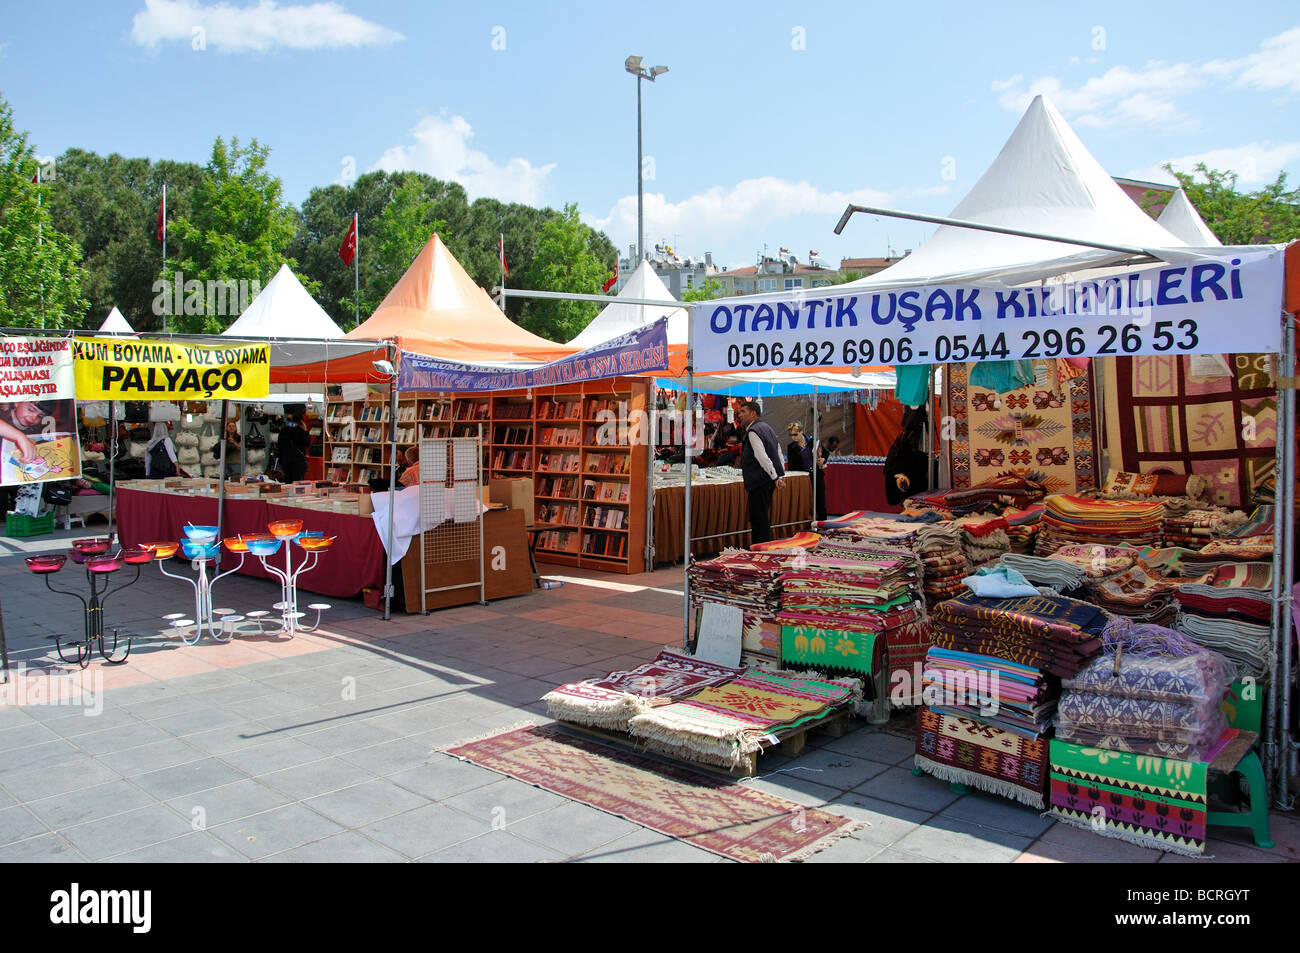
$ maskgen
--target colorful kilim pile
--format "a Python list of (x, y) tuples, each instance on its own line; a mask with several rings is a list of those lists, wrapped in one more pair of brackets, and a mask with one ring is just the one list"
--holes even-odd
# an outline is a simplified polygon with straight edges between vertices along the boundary
[(1100, 634), (1106, 620), (1105, 614), (1094, 606), (1061, 597), (1041, 596), (1000, 599), (968, 595), (944, 602), (935, 607), (931, 616), (933, 642), (938, 647), (998, 657), (1064, 677), (1071, 676), (1101, 649)]
[(1049, 497), (1044, 503), (1043, 528), (1036, 543), (1036, 555), (1049, 555), (1061, 547), (1073, 544), (1130, 545), (1160, 545), (1164, 505), (1161, 501), (1133, 501), (1084, 498), (1066, 495)]
[(543, 696), (551, 716), (560, 720), (625, 732), (629, 720), (636, 715), (709, 686), (724, 683), (742, 674), (744, 670), (714, 664), (665, 650), (654, 660), (627, 671), (612, 673), (604, 678), (564, 685)]
[(1084, 373), (1061, 390), (1031, 385), (999, 395), (983, 387), (969, 385), (970, 364), (948, 365), (951, 376), (951, 412), (956, 422), (956, 437), (949, 444), (953, 488), (973, 487), (996, 475), (1030, 478), (1050, 493), (1073, 492), (1097, 488), (1097, 437), (1091, 375)]
[(782, 629), (780, 661), (783, 668), (794, 670), (809, 668), (821, 672), (862, 677), (865, 682), (865, 701), (874, 699), (870, 680), (881, 671), (883, 640), (873, 633), (784, 625)]
[(1039, 809), (1045, 808), (1048, 762), (1048, 745), (1046, 740), (1029, 739), (970, 717), (949, 715), (923, 707), (918, 713), (915, 763), (917, 767), (936, 777), (1016, 800)]
[(755, 552), (788, 552), (807, 551), (815, 548), (821, 537), (815, 532), (805, 531), (790, 537), (752, 545), (750, 549)]
[(632, 736), (647, 743), (647, 748), (682, 759), (734, 768), (748, 756), (776, 743), (776, 733), (822, 719), (835, 711), (851, 707), (861, 699), (861, 685), (856, 679), (833, 682), (779, 672), (750, 671), (725, 685), (706, 688), (689, 699), (673, 703), (632, 718), (628, 728)]
[(1083, 747), (1054, 739), (1050, 743), (1050, 813), (1071, 824), (1151, 848), (1193, 855), (1204, 853), (1207, 822), (1207, 764)]
[(451, 755), (642, 825), (691, 845), (741, 862), (798, 861), (828, 846), (860, 826), (846, 818), (817, 808), (807, 808), (754, 788), (711, 777), (585, 739), (565, 735), (555, 726), (521, 728), (447, 749)]
[[(1127, 471), (1157, 471), (1202, 475), (1210, 481), (1208, 500), (1214, 504), (1237, 507), (1251, 504), (1254, 493), (1272, 478), (1275, 462), (1276, 422), (1276, 384), (1269, 355), (1229, 355), (1230, 376), (1199, 380), (1190, 375), (1191, 357), (1164, 356), (1115, 358), (1115, 374), (1107, 373), (1106, 423), (1112, 456)], [(1250, 431), (1241, 424), (1245, 418), (1254, 422)]]
[(923, 674), (923, 700), (927, 706), (945, 713), (977, 718), (996, 727), (1030, 738), (1039, 738), (1051, 727), (1051, 717), (1056, 705), (1055, 683), (1038, 669), (990, 656), (931, 647), (927, 654)]

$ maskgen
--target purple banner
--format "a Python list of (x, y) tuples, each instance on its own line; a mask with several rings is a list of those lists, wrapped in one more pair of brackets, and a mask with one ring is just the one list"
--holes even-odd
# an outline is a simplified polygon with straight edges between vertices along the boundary
[(662, 318), (654, 323), (560, 360), (529, 368), (505, 368), (448, 361), (404, 351), (400, 355), (398, 391), (476, 392), (524, 389), (668, 370), (667, 318)]

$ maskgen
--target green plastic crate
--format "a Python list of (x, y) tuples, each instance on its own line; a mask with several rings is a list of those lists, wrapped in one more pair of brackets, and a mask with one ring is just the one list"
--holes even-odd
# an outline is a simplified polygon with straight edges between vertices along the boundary
[(10, 513), (5, 516), (5, 531), (7, 536), (14, 537), (31, 537), (51, 533), (55, 527), (55, 517), (53, 513), (34, 517), (26, 514)]

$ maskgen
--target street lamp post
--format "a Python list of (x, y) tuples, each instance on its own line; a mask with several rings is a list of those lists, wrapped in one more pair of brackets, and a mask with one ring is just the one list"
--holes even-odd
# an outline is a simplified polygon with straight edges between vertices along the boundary
[(654, 83), (657, 76), (668, 71), (668, 67), (662, 65), (646, 68), (642, 66), (642, 57), (633, 55), (628, 57), (625, 62), (625, 70), (637, 77), (637, 124), (638, 234), (637, 252), (638, 256), (638, 267), (644, 256), (643, 180), (641, 90), (641, 80), (646, 79)]

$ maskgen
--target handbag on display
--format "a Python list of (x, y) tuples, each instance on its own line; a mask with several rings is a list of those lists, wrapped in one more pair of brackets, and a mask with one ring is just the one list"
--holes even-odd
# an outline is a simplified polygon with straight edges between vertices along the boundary
[(149, 407), (148, 402), (142, 401), (128, 401), (124, 403), (124, 413), (122, 419), (129, 423), (147, 423), (149, 420)]
[(43, 484), (42, 496), (44, 501), (53, 506), (66, 506), (71, 503), (74, 495), (72, 481), (58, 481)]
[(177, 448), (177, 464), (188, 467), (196, 466), (200, 463), (200, 459), (197, 447), (187, 446)]
[(248, 421), (253, 424), (266, 424), (269, 418), (267, 414), (261, 409), (260, 405), (254, 405), (249, 408), (247, 415)]
[(208, 408), (201, 416), (204, 421), (216, 423), (220, 423), (222, 414), (221, 409), (221, 403), (217, 401), (213, 401), (208, 403)]
[(276, 415), (271, 417), (268, 423), (268, 429), (273, 434), (278, 434), (282, 431), (285, 424), (284, 417)]
[(199, 438), (196, 433), (189, 431), (184, 431), (176, 434), (173, 441), (174, 445), (178, 448), (195, 449), (199, 446)]
[(266, 438), (255, 421), (250, 428), (245, 439), (245, 447), (249, 450), (265, 450), (267, 443)]
[(154, 401), (149, 403), (148, 418), (150, 422), (158, 422), (173, 423), (179, 421), (182, 417), (180, 408), (176, 403), (169, 401)]
[(199, 435), (197, 445), (201, 453), (208, 453), (221, 441), (214, 431), (214, 422), (208, 419)]
[(102, 421), (106, 422), (109, 412), (109, 402), (105, 401), (91, 401), (82, 404), (81, 409), (83, 417), (86, 421)]
[(263, 448), (258, 448), (246, 447), (245, 460), (249, 466), (260, 465), (265, 463), (267, 456), (267, 451)]

